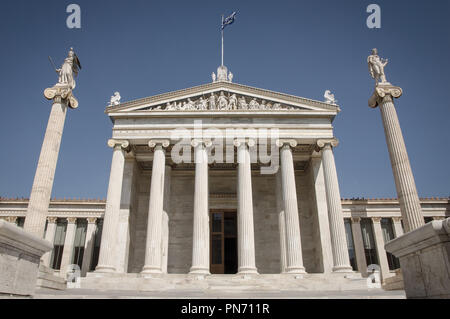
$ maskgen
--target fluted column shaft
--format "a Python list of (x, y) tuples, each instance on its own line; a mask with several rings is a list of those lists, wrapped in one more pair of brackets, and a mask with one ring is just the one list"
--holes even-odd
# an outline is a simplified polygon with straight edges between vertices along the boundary
[(250, 146), (254, 145), (253, 141), (235, 141), (235, 145), (238, 150), (238, 216), (238, 274), (257, 274), (257, 270), (256, 266), (255, 257), (254, 227), (253, 210), (252, 190), (251, 169), (251, 163), (249, 150), (247, 143)]
[(361, 218), (359, 217), (354, 217), (356, 218), (351, 218), (351, 223), (353, 238), (356, 257), (357, 265), (359, 271), (363, 277), (367, 277), (367, 262), (365, 256), (364, 244), (362, 235), (361, 224), (360, 225)]
[(60, 275), (64, 276), (66, 275), (67, 267), (71, 264), (72, 260), (72, 256), (73, 250), (76, 231), (77, 222), (77, 218), (75, 218), (69, 217), (71, 218), (67, 218), (67, 226), (66, 235), (64, 243), (63, 254), (62, 254), (60, 270)]
[[(54, 239), (56, 230), (56, 226), (57, 218), (55, 217), (48, 217), (47, 219), (48, 221), (47, 228), (45, 236), (45, 240), (46, 240), (51, 243), (54, 244)], [(47, 252), (42, 256), (41, 261), (43, 265), (49, 267), (51, 255), (52, 255), (53, 249), (51, 251)]]
[(162, 273), (161, 265), (162, 257), (161, 245), (162, 241), (162, 230), (161, 228), (163, 215), (164, 193), (165, 169), (165, 152), (164, 147), (168, 147), (168, 143), (156, 141), (158, 142), (150, 142), (149, 146), (154, 148), (154, 153), (152, 171), (149, 208), (146, 245), (145, 258), (145, 264), (142, 273), (147, 274), (158, 274)]
[[(199, 274), (206, 275), (210, 274), (210, 248), (209, 213), (209, 195), (208, 172), (208, 156), (204, 141), (194, 141), (192, 145), (195, 149), (195, 183), (194, 206), (193, 245), (191, 274)], [(211, 144), (206, 141), (207, 146)]]
[(114, 148), (110, 175), (104, 219), (102, 234), (101, 245), (98, 264), (96, 268), (96, 272), (115, 272), (116, 270), (115, 250), (116, 246), (116, 239), (118, 228), (121, 196), (125, 158), (125, 154), (124, 150), (129, 146), (129, 143), (125, 141), (120, 141), (110, 140), (108, 143), (109, 146)]
[(283, 202), (281, 174), (280, 169), (276, 175), (276, 183), (275, 187), (276, 199), (276, 205), (278, 217), (279, 230), (280, 240), (280, 272), (285, 274), (287, 266), (286, 247), (286, 232), (285, 215)]
[(299, 221), (297, 196), (295, 178), (294, 165), (291, 145), (287, 144), (284, 144), (281, 149), (281, 164), (282, 190), (283, 204), (285, 216), (286, 249), (287, 273), (305, 273), (305, 270), (303, 266), (302, 249)]
[(420, 203), (414, 179), (398, 118), (393, 101), (392, 96), (388, 94), (383, 99), (380, 107), (387, 145), (390, 157), (394, 178), (402, 215), (406, 233), (424, 225), (424, 221)]
[(40, 154), (29, 202), (24, 226), (24, 230), (37, 236), (43, 238), (45, 229), (45, 225), (49, 207), (54, 179), (65, 121), (67, 113), (67, 102), (59, 97), (55, 97), (52, 107)]
[(392, 219), (393, 221), (394, 230), (395, 234), (395, 238), (402, 236), (404, 233), (403, 228), (401, 222), (401, 218), (395, 217)]
[(83, 257), (82, 267), (81, 272), (82, 272), (82, 276), (85, 276), (88, 271), (89, 273), (92, 257), (94, 244), (95, 242), (95, 235), (97, 227), (97, 218), (88, 218), (88, 224), (86, 234), (85, 247)]
[(342, 212), (341, 199), (335, 162), (333, 153), (332, 146), (337, 146), (337, 140), (332, 140), (330, 141), (319, 141), (318, 144), (319, 148), (322, 148), (323, 166), (328, 209), (333, 255), (334, 266), (332, 271), (337, 272), (351, 272), (352, 268), (350, 265), (345, 229), (343, 214)]
[(381, 218), (372, 218), (373, 223), (374, 237), (377, 249), (377, 253), (381, 271), (381, 277), (383, 281), (387, 278), (390, 277), (390, 272), (386, 251), (384, 247), (385, 243), (383, 235), (383, 231), (381, 225)]

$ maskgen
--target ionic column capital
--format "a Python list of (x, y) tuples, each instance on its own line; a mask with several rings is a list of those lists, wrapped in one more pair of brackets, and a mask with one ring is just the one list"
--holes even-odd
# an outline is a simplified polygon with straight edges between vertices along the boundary
[(7, 217), (6, 220), (11, 223), (16, 223), (18, 218), (17, 216), (9, 216), (11, 217)]
[(354, 223), (355, 223), (359, 224), (361, 221), (361, 217), (351, 217), (351, 222)]
[(396, 223), (401, 223), (402, 219), (401, 217), (392, 217), (393, 222)]
[(298, 144), (298, 142), (294, 139), (280, 139), (276, 140), (276, 145), (280, 148), (295, 148)]
[(208, 148), (212, 146), (212, 141), (209, 139), (193, 139), (191, 142), (191, 146), (195, 148), (202, 145), (206, 148)]
[(334, 148), (338, 146), (339, 145), (339, 141), (337, 139), (333, 138), (334, 139), (323, 139), (317, 140), (316, 145), (316, 151), (319, 151), (323, 149), (330, 148)]
[(67, 220), (68, 224), (75, 224), (77, 220), (77, 218), (75, 217), (68, 217)]
[(440, 216), (436, 216), (432, 218), (434, 219), (432, 220), (438, 221), (445, 220), (445, 217)]
[(372, 217), (373, 224), (374, 223), (380, 223), (382, 218), (380, 217)]
[(120, 148), (124, 150), (128, 150), (130, 145), (129, 141), (127, 140), (123, 140), (109, 139), (107, 145), (111, 148), (117, 149), (115, 148)]
[(96, 224), (97, 220), (97, 218), (95, 217), (91, 217), (87, 218), (88, 223), (91, 224)]
[(44, 94), (45, 98), (49, 100), (53, 100), (54, 103), (62, 103), (63, 101), (67, 102), (68, 106), (73, 109), (79, 108), (78, 107), (78, 100), (74, 97), (72, 93), (72, 89), (67, 85), (56, 84), (54, 87), (48, 88), (44, 90)]
[(57, 217), (47, 217), (48, 223), (55, 224), (57, 223)]
[(248, 138), (250, 139), (235, 139), (234, 142), (233, 141), (235, 147), (242, 147), (240, 146), (245, 145), (249, 147), (254, 147), (256, 144), (254, 139)]
[(375, 108), (384, 101), (388, 100), (392, 101), (394, 97), (395, 98), (398, 98), (402, 96), (403, 92), (402, 88), (395, 86), (391, 84), (378, 84), (375, 89), (374, 93), (373, 94), (369, 100), (369, 107), (374, 108)]
[(148, 146), (153, 149), (159, 146), (163, 148), (168, 148), (170, 145), (170, 141), (168, 140), (158, 140), (154, 139), (156, 140), (151, 140), (148, 142)]

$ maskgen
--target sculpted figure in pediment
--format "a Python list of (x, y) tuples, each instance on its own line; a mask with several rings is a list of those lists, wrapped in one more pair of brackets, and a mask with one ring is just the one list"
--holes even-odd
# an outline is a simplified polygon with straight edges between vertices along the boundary
[(226, 97), (225, 96), (223, 91), (222, 90), (218, 99), (218, 106), (220, 110), (227, 110), (228, 106), (228, 102)]
[(197, 102), (197, 108), (200, 110), (207, 110), (208, 108), (208, 101), (206, 100), (202, 97), (200, 97), (200, 98)]
[(239, 109), (243, 109), (244, 110), (248, 109), (248, 105), (244, 96), (241, 96), (238, 101), (238, 105)]
[(237, 103), (238, 103), (237, 99), (236, 94), (233, 94), (229, 99), (229, 106), (228, 106), (230, 110), (236, 110), (237, 108)]
[(268, 109), (267, 108), (266, 101), (264, 100), (263, 99), (260, 105), (259, 109), (264, 110)]
[(256, 98), (254, 98), (250, 101), (249, 105), (249, 109), (253, 110), (257, 110), (259, 108), (259, 104), (256, 100)]
[(185, 106), (185, 109), (188, 110), (193, 110), (195, 109), (195, 105), (193, 101), (192, 101), (189, 97)]
[(209, 106), (210, 110), (216, 110), (216, 96), (212, 93), (209, 99)]

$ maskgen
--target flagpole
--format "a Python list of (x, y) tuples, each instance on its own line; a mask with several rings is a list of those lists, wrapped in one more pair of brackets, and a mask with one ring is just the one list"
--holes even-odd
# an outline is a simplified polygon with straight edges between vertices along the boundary
[(224, 66), (224, 25), (223, 27), (224, 20), (224, 15), (222, 15), (222, 24), (221, 28), (222, 40), (222, 59), (221, 66)]

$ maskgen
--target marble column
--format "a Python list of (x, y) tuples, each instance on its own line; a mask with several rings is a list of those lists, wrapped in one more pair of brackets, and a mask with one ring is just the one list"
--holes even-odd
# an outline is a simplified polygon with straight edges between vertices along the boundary
[(191, 274), (206, 275), (210, 275), (210, 241), (209, 218), (209, 194), (208, 171), (208, 155), (207, 148), (213, 144), (209, 141), (193, 140), (192, 144), (195, 154), (195, 190), (194, 197), (193, 240), (192, 265), (190, 272)]
[(337, 174), (333, 152), (332, 148), (338, 146), (338, 142), (335, 138), (330, 140), (319, 140), (317, 143), (318, 149), (322, 149), (322, 157), (327, 198), (327, 202), (330, 226), (334, 266), (333, 269), (334, 272), (353, 272), (352, 268), (350, 264), (344, 221), (342, 210), (341, 199)]
[(396, 238), (402, 236), (404, 233), (400, 217), (393, 217), (392, 219), (394, 228), (395, 236)]
[(373, 95), (369, 101), (369, 106), (375, 108), (379, 105), (380, 107), (384, 130), (397, 192), (402, 216), (406, 233), (425, 225), (424, 220), (418, 195), (412, 171), (402, 132), (393, 100), (395, 98), (399, 98), (402, 94), (402, 89), (387, 83), (385, 84), (378, 84)]
[(129, 152), (125, 158), (121, 200), (118, 225), (118, 232), (116, 238), (116, 272), (121, 273), (127, 273), (128, 267), (129, 248), (130, 242), (130, 214), (133, 209), (132, 205), (134, 177), (136, 162), (133, 152)]
[(164, 193), (165, 171), (165, 150), (171, 143), (167, 140), (153, 140), (149, 142), (149, 147), (154, 149), (150, 194), (146, 244), (145, 257), (145, 264), (141, 273), (144, 274), (162, 274), (161, 263), (161, 254), (162, 230), (161, 228), (163, 215)]
[(379, 265), (381, 270), (381, 276), (382, 280), (383, 280), (391, 276), (388, 262), (387, 257), (386, 251), (384, 247), (385, 246), (385, 242), (381, 225), (381, 218), (377, 217), (373, 217), (375, 218), (372, 218), (374, 233), (374, 237), (377, 249), (377, 253), (379, 261)]
[(85, 244), (83, 258), (81, 273), (83, 277), (90, 271), (91, 262), (93, 253), (93, 250), (95, 242), (95, 236), (97, 228), (97, 218), (87, 218), (88, 222), (88, 227), (87, 225)]
[(168, 272), (168, 259), (169, 237), (169, 217), (166, 211), (163, 212), (162, 225), (162, 236), (161, 251), (162, 249), (161, 258), (161, 265), (162, 273), (167, 274)]
[(327, 197), (326, 198), (325, 182), (321, 154), (317, 152), (314, 152), (310, 164), (312, 183), (314, 190), (314, 199), (317, 212), (320, 236), (322, 255), (322, 268), (324, 273), (329, 275), (333, 270), (333, 256), (330, 229), (330, 225), (328, 216)]
[(359, 271), (363, 277), (368, 277), (367, 270), (367, 261), (366, 261), (364, 245), (362, 234), (361, 225), (360, 223), (362, 218), (358, 217), (351, 217), (351, 224), (354, 244), (356, 257), (357, 265)]
[(294, 140), (278, 140), (277, 143), (281, 150), (280, 158), (281, 162), (281, 179), (283, 206), (285, 217), (286, 250), (286, 259), (287, 263), (286, 272), (293, 274), (301, 274), (305, 273), (305, 269), (303, 263), (301, 239), (299, 221), (298, 204), (295, 177), (294, 164), (292, 150), (291, 148), (297, 146), (297, 142)]
[[(50, 242), (53, 246), (56, 229), (57, 218), (55, 217), (48, 217), (47, 220), (48, 221), (47, 226), (46, 234), (44, 239), (49, 242)], [(50, 262), (51, 256), (53, 249), (51, 251), (47, 252), (43, 255), (41, 259), (41, 264), (42, 262), (44, 266), (48, 267), (50, 266)]]
[(233, 144), (237, 147), (238, 171), (238, 254), (238, 274), (257, 274), (255, 255), (254, 227), (253, 210), (251, 163), (249, 148), (255, 145), (254, 141), (250, 139), (249, 141), (241, 140), (235, 140)]
[(279, 169), (275, 177), (276, 179), (275, 187), (276, 201), (276, 211), (278, 215), (278, 221), (280, 240), (280, 272), (285, 274), (287, 265), (286, 252), (286, 234), (285, 215), (283, 206), (282, 183), (282, 179), (280, 170)]
[(76, 232), (76, 228), (77, 224), (76, 225), (77, 218), (76, 218), (71, 217), (67, 218), (67, 226), (65, 239), (64, 244), (63, 252), (61, 260), (60, 273), (60, 275), (64, 277), (66, 276), (67, 266), (71, 265), (72, 261), (72, 257), (73, 253), (75, 236)]
[(115, 258), (116, 244), (116, 238), (118, 229), (120, 206), (125, 158), (125, 152), (129, 147), (129, 142), (110, 139), (107, 144), (111, 147), (114, 148), (107, 197), (102, 234), (100, 251), (98, 264), (95, 271), (100, 272), (111, 273), (116, 271), (116, 262)]
[(67, 101), (61, 97), (63, 93), (61, 90), (53, 99), (53, 103), (50, 115), (41, 150), (32, 188), (24, 226), (24, 230), (41, 238), (44, 238), (45, 224), (50, 202), (60, 147), (67, 111)]

